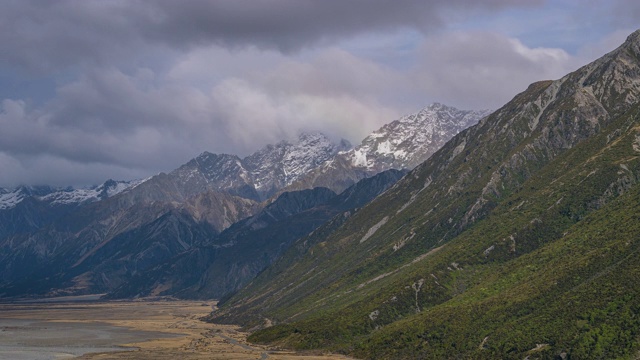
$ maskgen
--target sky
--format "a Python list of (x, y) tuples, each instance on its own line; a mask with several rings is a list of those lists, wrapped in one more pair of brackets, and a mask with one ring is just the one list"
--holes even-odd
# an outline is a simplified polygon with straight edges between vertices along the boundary
[(437, 101), (461, 109), (497, 109), (536, 80), (557, 79), (619, 46), (629, 34), (640, 27), (640, 0), (239, 0), (111, 0), (0, 0), (0, 188), (22, 185), (89, 186), (111, 179), (122, 180), (138, 179), (174, 169), (204, 151), (245, 156), (267, 144), (294, 138), (300, 131), (321, 131), (336, 140), (344, 138), (355, 144), (382, 125)]

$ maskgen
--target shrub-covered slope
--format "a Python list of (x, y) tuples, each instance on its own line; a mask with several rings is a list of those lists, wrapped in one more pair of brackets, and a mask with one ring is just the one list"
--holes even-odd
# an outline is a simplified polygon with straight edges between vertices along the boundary
[(536, 83), (477, 125), (457, 135), (439, 151), (384, 194), (349, 217), (337, 218), (299, 241), (280, 260), (224, 305), (213, 321), (240, 322), (246, 325), (277, 324), (255, 333), (250, 339), (300, 348), (329, 348), (365, 358), (584, 358), (630, 357), (636, 354), (640, 332), (637, 276), (640, 271), (637, 254), (640, 238), (640, 191), (636, 185), (640, 176), (640, 32), (634, 32), (619, 49), (559, 80)]

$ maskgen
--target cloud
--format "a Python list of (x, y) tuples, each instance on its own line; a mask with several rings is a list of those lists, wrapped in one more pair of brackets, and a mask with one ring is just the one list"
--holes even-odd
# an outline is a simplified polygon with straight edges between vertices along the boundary
[[(64, 159), (76, 163), (144, 169), (148, 172), (159, 169), (166, 170), (167, 164), (176, 164), (186, 160), (195, 153), (198, 145), (202, 145), (203, 139), (199, 137), (195, 143), (189, 140), (192, 135), (206, 134), (207, 111), (208, 101), (202, 101), (204, 96), (197, 91), (169, 86), (144, 88), (137, 78), (114, 70), (93, 73), (61, 88), (57, 97), (41, 108), (29, 109), (26, 102), (18, 100), (4, 100), (0, 109), (0, 127), (6, 129), (0, 133), (0, 151), (9, 156), (22, 159), (46, 156)], [(204, 128), (199, 132), (193, 132), (198, 127)]]
[(541, 4), (541, 0), (491, 0), (479, 2), (474, 0), (436, 0), (432, 1), (414, 0), (362, 0), (340, 1), (290, 0), (249, 1), (243, 0), (195, 0), (186, 2), (169, 0), (147, 1), (85, 1), (65, 0), (49, 2), (23, 0), (5, 3), (0, 14), (0, 43), (2, 50), (0, 61), (18, 68), (42, 72), (55, 72), (70, 66), (81, 64), (112, 64), (142, 57), (151, 60), (150, 52), (168, 48), (180, 52), (199, 46), (219, 45), (231, 48), (251, 46), (288, 53), (319, 44), (331, 43), (343, 38), (365, 33), (403, 28), (412, 28), (425, 32), (442, 27), (446, 22), (446, 12), (454, 9), (459, 12), (533, 6)]
[[(55, 97), (41, 107), (31, 108), (27, 101), (5, 99), (0, 105), (0, 127), (7, 130), (0, 133), (0, 152), (4, 157), (7, 171), (14, 174), (4, 176), (5, 181), (27, 178), (29, 174), (43, 176), (34, 181), (38, 183), (53, 183), (66, 176), (73, 185), (80, 179), (90, 179), (92, 183), (99, 183), (108, 169), (115, 172), (107, 177), (125, 174), (153, 173), (171, 170), (204, 150), (246, 155), (269, 143), (292, 137), (302, 130), (320, 130), (335, 138), (346, 137), (355, 142), (363, 138), (366, 134), (394, 117), (395, 110), (376, 102), (374, 88), (376, 74), (385, 72), (375, 65), (333, 50), (313, 61), (317, 66), (302, 62), (278, 63), (266, 72), (242, 78), (227, 78), (204, 90), (185, 81), (169, 69), (171, 76), (158, 74), (147, 68), (140, 68), (131, 75), (110, 67), (92, 69), (73, 82), (59, 86)], [(44, 164), (43, 159), (62, 166), (45, 166), (38, 172), (31, 166), (16, 167), (16, 163)], [(331, 67), (337, 69), (333, 79), (326, 75), (326, 83), (320, 84), (323, 74), (331, 74)], [(356, 91), (355, 87), (370, 88), (366, 91)], [(384, 84), (378, 83), (375, 87), (381, 89)]]
[(388, 122), (397, 113), (393, 110), (374, 102), (369, 103), (362, 99), (344, 94), (330, 95), (316, 95), (304, 92), (284, 94), (275, 94), (239, 79), (229, 79), (213, 90), (213, 100), (220, 118), (225, 120), (224, 128), (228, 136), (236, 140), (235, 148), (246, 154), (249, 151), (254, 151), (257, 143), (267, 144), (292, 137), (302, 130), (320, 130), (336, 138), (345, 137), (352, 141), (359, 141), (367, 134), (382, 124)]
[[(533, 81), (559, 77), (576, 67), (578, 59), (557, 48), (530, 48), (515, 39), (488, 32), (460, 32), (427, 37), (418, 48), (408, 55), (417, 59), (415, 65), (407, 69), (391, 68), (335, 47), (320, 49), (295, 57), (253, 48), (234, 50), (217, 47), (192, 50), (177, 58), (173, 66), (163, 71), (140, 67), (128, 73), (113, 67), (90, 67), (76, 80), (60, 85), (56, 90), (56, 96), (45, 104), (34, 108), (22, 100), (4, 100), (0, 109), (0, 127), (7, 130), (0, 133), (0, 151), (5, 157), (40, 164), (42, 159), (65, 163), (62, 169), (87, 167), (85, 171), (58, 172), (50, 167), (49, 179), (63, 178), (65, 173), (73, 184), (79, 178), (92, 179), (91, 183), (98, 183), (109, 168), (115, 174), (152, 173), (171, 170), (202, 151), (222, 152), (246, 155), (269, 143), (292, 137), (302, 130), (320, 130), (337, 139), (343, 137), (355, 143), (382, 125), (434, 101), (439, 101), (463, 108), (495, 108), (503, 104)], [(19, 174), (35, 174), (26, 168), (14, 170)]]
[[(463, 108), (498, 108), (534, 81), (558, 78), (620, 44), (634, 24), (638, 7), (632, 0), (594, 1), (595, 10), (571, 3), (519, 0), (361, 0), (339, 1), (287, 0), (99, 1), (64, 0), (51, 2), (25, 0), (5, 2), (0, 13), (0, 84), (0, 169), (0, 186), (14, 182), (67, 184), (98, 183), (109, 177), (132, 178), (173, 169), (204, 150), (246, 155), (265, 145), (294, 135), (301, 130), (320, 130), (336, 138), (344, 137), (355, 143), (379, 126), (436, 101)], [(618, 16), (622, 25), (603, 32), (602, 26)], [(589, 20), (593, 13), (604, 14), (593, 26)], [(529, 9), (536, 13), (523, 20)]]
[(414, 73), (415, 85), (426, 97), (464, 108), (496, 108), (504, 104), (516, 94), (524, 90), (532, 82), (558, 78), (582, 65), (581, 61), (561, 49), (553, 48), (529, 48), (516, 39), (489, 32), (456, 32), (427, 38), (421, 46), (420, 62)]

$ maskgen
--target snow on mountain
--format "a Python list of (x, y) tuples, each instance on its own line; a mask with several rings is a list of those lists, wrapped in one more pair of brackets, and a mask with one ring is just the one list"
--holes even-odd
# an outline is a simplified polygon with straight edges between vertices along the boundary
[(243, 159), (235, 155), (223, 154), (214, 154), (205, 152), (169, 174), (186, 195), (195, 192), (201, 192), (208, 188), (255, 200), (264, 200), (334, 156), (340, 151), (348, 149), (351, 145), (344, 139), (340, 144), (336, 144), (323, 134), (318, 132), (302, 132), (296, 142), (282, 141), (274, 145), (268, 145)]
[(365, 168), (369, 171), (378, 172), (391, 168), (400, 169), (412, 169), (427, 158), (453, 136), (462, 130), (474, 124), (486, 115), (490, 114), (490, 110), (474, 111), (459, 110), (439, 103), (435, 103), (414, 114), (404, 116), (397, 120), (385, 125), (368, 136), (355, 148), (343, 154), (355, 167)]
[(30, 187), (22, 186), (12, 190), (0, 189), (0, 210), (6, 210), (14, 207), (28, 197), (32, 197), (40, 201), (47, 202), (52, 205), (74, 204), (78, 204), (86, 202), (92, 202), (107, 198), (134, 187), (143, 182), (145, 180), (120, 181), (108, 180), (102, 185), (89, 188), (82, 188), (78, 189), (70, 188), (53, 188), (45, 186), (41, 187)]
[(461, 110), (438, 103), (434, 103), (414, 114), (408, 115), (385, 125), (368, 136), (359, 145), (352, 149), (339, 152), (336, 156), (310, 171), (284, 190), (298, 190), (320, 186), (327, 187), (338, 193), (365, 177), (371, 176), (389, 169), (412, 169), (427, 159), (457, 133), (476, 123), (482, 118), (490, 114), (490, 110), (472, 111)]
[(14, 207), (24, 199), (24, 194), (18, 191), (10, 191), (4, 189), (0, 194), (0, 210), (9, 209)]
[(300, 134), (296, 143), (282, 141), (275, 145), (269, 145), (244, 159), (247, 168), (250, 169), (256, 190), (264, 198), (289, 185), (335, 155), (340, 151), (348, 149), (351, 145), (344, 139), (339, 145), (334, 143), (321, 132), (306, 132)]
[[(299, 189), (324, 186), (339, 192), (361, 179), (389, 169), (411, 169), (425, 160), (454, 135), (477, 122), (481, 118), (488, 115), (489, 111), (465, 111), (435, 103), (414, 114), (408, 115), (390, 123), (373, 132), (354, 148), (344, 139), (337, 145), (321, 132), (302, 132), (296, 142), (282, 141), (274, 145), (268, 145), (243, 159), (235, 155), (204, 153), (171, 172), (155, 179), (162, 191), (175, 192), (179, 198), (187, 198), (209, 190), (223, 191), (229, 194), (260, 201), (290, 187)], [(82, 189), (55, 189), (47, 187), (22, 187), (14, 190), (0, 189), (0, 210), (14, 207), (26, 197), (30, 196), (54, 204), (70, 204), (96, 201), (110, 197), (138, 185), (145, 181), (119, 182), (110, 180), (99, 186)]]

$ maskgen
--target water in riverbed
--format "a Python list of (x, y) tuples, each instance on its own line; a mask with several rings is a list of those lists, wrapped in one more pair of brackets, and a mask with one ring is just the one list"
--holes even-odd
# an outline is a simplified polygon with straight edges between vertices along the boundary
[(86, 353), (97, 352), (120, 351), (128, 349), (117, 345), (143, 341), (155, 338), (166, 337), (167, 334), (148, 332), (135, 331), (102, 323), (58, 322), (45, 322), (37, 320), (9, 319), (3, 319), (0, 312), (0, 359), (21, 360), (25, 359), (34, 360), (69, 359)]

